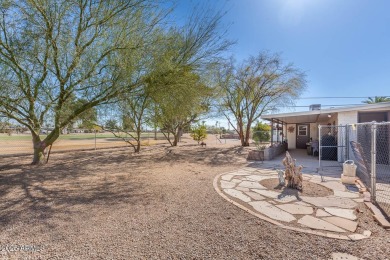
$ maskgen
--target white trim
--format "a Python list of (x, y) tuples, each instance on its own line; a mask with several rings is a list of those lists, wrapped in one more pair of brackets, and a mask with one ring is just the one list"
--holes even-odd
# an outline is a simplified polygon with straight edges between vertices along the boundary
[(274, 118), (276, 119), (284, 117), (302, 116), (307, 115), (315, 115), (335, 113), (341, 112), (356, 111), (374, 111), (380, 109), (389, 109), (390, 111), (390, 102), (380, 102), (382, 103), (368, 104), (364, 104), (357, 106), (343, 107), (337, 108), (333, 108), (317, 110), (298, 112), (287, 113), (275, 114), (262, 115), (261, 118), (264, 119), (270, 119)]

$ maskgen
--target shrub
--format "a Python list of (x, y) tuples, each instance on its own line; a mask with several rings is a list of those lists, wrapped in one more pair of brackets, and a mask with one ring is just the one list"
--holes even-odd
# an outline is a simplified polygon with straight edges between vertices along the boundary
[(258, 122), (253, 128), (253, 135), (252, 137), (255, 142), (263, 142), (270, 141), (271, 135), (270, 130), (271, 132), (271, 127), (268, 125), (264, 123)]
[(205, 125), (197, 125), (196, 127), (192, 128), (192, 133), (190, 135), (193, 139), (194, 140), (198, 142), (198, 144), (202, 141), (207, 137), (207, 129)]

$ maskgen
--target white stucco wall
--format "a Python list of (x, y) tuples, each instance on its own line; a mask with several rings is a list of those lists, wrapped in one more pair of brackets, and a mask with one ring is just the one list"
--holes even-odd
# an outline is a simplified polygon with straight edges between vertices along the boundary
[(314, 142), (314, 140), (318, 140), (319, 135), (318, 134), (318, 124), (316, 123), (310, 123), (310, 136)]
[(358, 112), (356, 111), (351, 111), (347, 112), (339, 112), (338, 115), (338, 124), (344, 125), (349, 124), (356, 124), (358, 121)]
[[(288, 148), (291, 149), (296, 149), (296, 124), (287, 124), (287, 132)], [(291, 133), (288, 131), (289, 127), (292, 127), (290, 126), (294, 127), (294, 131)]]
[[(338, 115), (338, 124), (344, 126), (348, 124), (356, 124), (358, 121), (358, 111), (350, 111), (348, 112), (339, 112)], [(344, 143), (341, 145), (346, 145), (349, 150), (350, 150), (350, 145), (349, 143), (345, 143), (345, 133), (343, 132), (339, 132), (338, 135), (338, 141), (340, 146), (341, 141), (342, 142)], [(352, 127), (349, 131), (349, 141), (356, 141), (356, 132), (354, 135), (354, 126), (352, 126)], [(343, 162), (346, 158), (342, 157), (342, 149), (339, 147), (338, 150), (338, 160), (339, 162)], [(349, 154), (350, 159), (354, 160), (353, 152)], [(348, 129), (345, 130), (348, 131)]]

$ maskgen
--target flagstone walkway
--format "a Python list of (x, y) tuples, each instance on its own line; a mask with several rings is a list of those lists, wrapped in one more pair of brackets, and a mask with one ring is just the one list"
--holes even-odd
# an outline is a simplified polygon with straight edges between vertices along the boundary
[(270, 190), (260, 184), (260, 181), (267, 179), (278, 178), (277, 171), (270, 169), (261, 169), (250, 167), (245, 167), (236, 171), (218, 175), (214, 181), (214, 186), (217, 192), (225, 199), (244, 210), (264, 220), (283, 228), (333, 238), (351, 240), (360, 240), (370, 237), (371, 233), (368, 229), (361, 233), (356, 232), (358, 225), (358, 217), (355, 213), (358, 203), (362, 203), (363, 199), (357, 190), (351, 190), (341, 183), (339, 178), (325, 177), (325, 182), (321, 182), (321, 176), (315, 175), (303, 174), (304, 180), (320, 185), (332, 190), (333, 195), (323, 197), (295, 196), (284, 194), (282, 190)]

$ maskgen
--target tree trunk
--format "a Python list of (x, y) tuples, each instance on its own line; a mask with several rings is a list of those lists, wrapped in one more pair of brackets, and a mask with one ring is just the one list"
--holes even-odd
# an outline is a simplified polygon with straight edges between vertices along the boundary
[(242, 146), (245, 146), (245, 142), (243, 132), (242, 125), (237, 126), (239, 127), (239, 132), (238, 132), (240, 140)]
[(179, 127), (177, 131), (178, 141), (179, 142), (181, 142), (181, 138), (183, 134), (183, 130), (182, 127)]
[(135, 147), (135, 153), (139, 153), (140, 151), (141, 145), (141, 141), (139, 140), (137, 140), (137, 145)]
[(174, 139), (172, 145), (173, 146), (177, 146), (179, 139), (179, 135), (178, 134), (174, 134)]
[(31, 164), (34, 165), (43, 164), (44, 162), (44, 151), (47, 146), (46, 147), (46, 143), (41, 141), (39, 135), (34, 135), (33, 138), (33, 149), (34, 151), (33, 160)]
[(250, 144), (249, 140), (250, 141), (251, 128), (252, 122), (251, 118), (250, 120), (249, 118), (248, 120), (245, 131), (245, 145), (243, 146), (249, 146)]
[(44, 155), (44, 151), (47, 147), (51, 145), (58, 139), (60, 132), (60, 127), (55, 127), (52, 132), (46, 136), (46, 137), (42, 142), (39, 135), (39, 129), (32, 133), (33, 147), (34, 151), (33, 162), (30, 164), (34, 165), (43, 164), (45, 156)]
[(248, 146), (251, 144), (249, 143), (250, 137), (250, 128), (247, 128), (245, 132), (244, 145), (242, 146)]
[(135, 152), (135, 153), (139, 153), (141, 148), (141, 122), (138, 122), (137, 132), (136, 133), (137, 135), (135, 139), (137, 143), (135, 147), (134, 146)]
[(244, 136), (243, 130), (240, 130), (240, 136), (241, 144), (243, 147), (248, 146), (249, 146), (249, 139), (247, 139), (246, 134)]
[(43, 164), (44, 162), (44, 150), (40, 148), (34, 148), (34, 153), (33, 160), (31, 164), (34, 165)]

